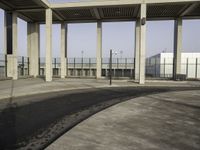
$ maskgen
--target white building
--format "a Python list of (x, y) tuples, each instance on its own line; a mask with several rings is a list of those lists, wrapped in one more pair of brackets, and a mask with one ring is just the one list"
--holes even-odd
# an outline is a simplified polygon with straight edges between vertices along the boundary
[[(173, 53), (161, 53), (150, 57), (146, 59), (146, 72), (147, 76), (156, 77), (172, 77), (173, 75)], [(200, 78), (200, 53), (182, 53), (181, 58), (181, 74), (183, 74), (187, 75), (187, 78)]]

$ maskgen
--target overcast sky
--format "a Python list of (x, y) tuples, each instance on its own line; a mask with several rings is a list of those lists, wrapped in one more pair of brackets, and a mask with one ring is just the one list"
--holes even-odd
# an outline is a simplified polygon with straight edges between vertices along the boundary
[[(134, 44), (135, 22), (117, 22), (113, 23), (103, 23), (103, 57), (108, 57), (110, 48), (118, 52), (118, 56), (115, 57), (120, 57), (120, 51), (123, 51), (123, 57), (134, 57)], [(81, 57), (81, 51), (84, 51), (84, 57), (96, 57), (96, 23), (87, 23), (82, 24), (68, 24), (68, 57)], [(150, 56), (159, 53), (163, 51), (172, 52), (173, 50), (173, 39), (174, 21), (152, 21), (147, 23), (147, 51), (146, 49), (147, 56)], [(200, 20), (183, 20), (183, 52), (200, 52)], [(25, 21), (18, 19), (18, 55), (27, 55), (27, 25)], [(60, 54), (60, 26), (60, 24), (53, 25), (53, 56), (57, 58)], [(4, 17), (3, 12), (4, 11), (0, 10), (0, 53), (3, 53), (3, 39), (4, 41), (3, 33)], [(40, 51), (42, 57), (45, 56), (45, 26), (41, 25), (40, 31), (41, 31), (40, 45), (41, 53)]]

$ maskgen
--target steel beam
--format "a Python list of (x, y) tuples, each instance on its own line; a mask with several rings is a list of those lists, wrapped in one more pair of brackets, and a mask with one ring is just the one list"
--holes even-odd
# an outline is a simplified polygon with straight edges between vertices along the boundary
[(194, 3), (190, 5), (182, 12), (181, 13), (179, 16), (182, 17), (189, 13), (195, 8), (198, 6), (198, 3)]
[(62, 3), (58, 3), (50, 4), (50, 6), (52, 9), (59, 8), (57, 9), (66, 8), (77, 8), (94, 7), (98, 7), (115, 6), (128, 6), (132, 5), (145, 3), (146, 4), (150, 4), (159, 3), (157, 4), (166, 3), (175, 3), (192, 2), (199, 2), (199, 0), (161, 0), (163, 1), (159, 0), (120, 0), (122, 1), (116, 0), (112, 0), (114, 1), (96, 1), (84, 2), (68, 3), (70, 2)]

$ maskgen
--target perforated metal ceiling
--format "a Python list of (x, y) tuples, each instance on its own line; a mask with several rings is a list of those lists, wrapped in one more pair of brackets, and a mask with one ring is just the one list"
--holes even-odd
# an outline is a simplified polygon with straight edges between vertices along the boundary
[(61, 10), (59, 11), (62, 16), (64, 16), (65, 20), (69, 20), (82, 19), (95, 19), (92, 15), (91, 11), (89, 10), (91, 9), (71, 9), (69, 10)]
[(45, 17), (45, 11), (41, 11), (39, 12), (22, 12), (24, 16), (28, 17), (32, 20), (35, 21), (39, 21), (40, 22), (44, 21)]
[(147, 8), (147, 17), (153, 18), (158, 17), (177, 17), (179, 16), (181, 11), (185, 8), (185, 4), (166, 4), (168, 5), (164, 4), (156, 4), (152, 5), (149, 5)]
[[(90, 20), (105, 20), (116, 19), (121, 20), (125, 19), (130, 20), (136, 19), (139, 15), (140, 4), (136, 4), (134, 5), (128, 5), (120, 6), (122, 5), (116, 6), (103, 6), (95, 7), (89, 6), (91, 7), (58, 8), (53, 9), (54, 14), (53, 17), (54, 21), (65, 20), (65, 21)], [(199, 17), (200, 19), (200, 2), (186, 2), (182, 3), (178, 3), (152, 4), (148, 4), (147, 7), (147, 18), (150, 19), (154, 19), (159, 18), (166, 19), (180, 17)], [(45, 4), (42, 3), (41, 0), (0, 0), (0, 7), (2, 3), (4, 7), (5, 6), (8, 6), (4, 9), (10, 8), (10, 10), (16, 10), (24, 16), (25, 16), (31, 20), (37, 22), (44, 22), (45, 20)], [(27, 9), (31, 9), (29, 10), (27, 12)]]
[(37, 1), (37, 0), (36, 1), (32, 0), (1, 0), (1, 4), (2, 3), (9, 6), (11, 9), (18, 9), (33, 8), (40, 8), (44, 7), (40, 5), (38, 0), (38, 4)]
[(136, 15), (138, 10), (136, 10), (136, 7), (116, 7), (112, 8), (100, 8), (99, 11), (103, 13), (99, 13), (101, 14), (101, 18), (132, 18), (137, 17)]

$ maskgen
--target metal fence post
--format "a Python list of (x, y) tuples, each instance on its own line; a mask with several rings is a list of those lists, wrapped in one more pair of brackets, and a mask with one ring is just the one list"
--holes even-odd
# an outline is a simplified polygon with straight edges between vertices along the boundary
[(164, 64), (163, 69), (164, 67), (164, 73), (163, 71), (164, 75), (164, 79), (166, 77), (165, 73), (166, 74), (165, 70), (166, 71), (165, 67), (166, 63), (166, 59), (164, 57)]
[(187, 57), (186, 66), (186, 75), (188, 78), (188, 59)]
[(91, 58), (89, 58), (89, 76), (91, 76)]
[(147, 76), (147, 71), (149, 67), (149, 59), (147, 57), (145, 64), (145, 76)]
[[(66, 56), (66, 75), (68, 76), (70, 74), (69, 71), (69, 64), (68, 66), (69, 62), (68, 64), (68, 58)], [(61, 64), (60, 65), (61, 67)]]
[(24, 56), (22, 56), (22, 66), (21, 75), (24, 76)]
[(195, 68), (196, 72), (195, 70), (195, 76), (197, 80), (198, 76), (198, 58), (196, 58), (196, 70)]
[(81, 63), (81, 74), (83, 77), (83, 58), (82, 56)]
[(38, 59), (38, 74), (41, 75), (40, 72), (40, 56)]
[(117, 69), (119, 69), (119, 58), (117, 58)]
[(75, 66), (76, 68), (75, 63), (76, 62), (74, 57), (74, 66), (73, 64), (74, 68), (73, 66), (74, 70), (73, 68), (74, 72), (74, 77), (75, 75)]
[(29, 77), (30, 73), (29, 68), (30, 70), (29, 61), (29, 57), (27, 57), (27, 67), (28, 75)]
[(5, 77), (7, 77), (7, 55), (5, 55)]
[(154, 69), (155, 73), (154, 71), (155, 75), (154, 73), (155, 77), (157, 77), (157, 70), (156, 65), (157, 67), (157, 60), (155, 56), (155, 66), (154, 64), (155, 67)]
[(54, 75), (57, 75), (56, 64), (56, 58), (54, 58)]
[(54, 67), (56, 70), (56, 58), (54, 58)]

